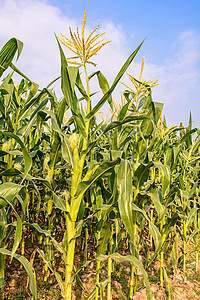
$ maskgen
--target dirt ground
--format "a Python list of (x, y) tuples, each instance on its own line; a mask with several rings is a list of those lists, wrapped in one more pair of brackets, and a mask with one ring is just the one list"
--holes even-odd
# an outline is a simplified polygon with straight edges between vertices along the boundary
[[(186, 274), (184, 277), (180, 265), (176, 275), (173, 274), (170, 260), (166, 258), (165, 263), (166, 270), (168, 271), (168, 284), (164, 280), (164, 285), (163, 290), (160, 285), (159, 270), (159, 260), (155, 261), (149, 273), (149, 278), (151, 286), (152, 296), (152, 300), (159, 300), (170, 299), (170, 292), (172, 300), (193, 300), (200, 299), (200, 270), (197, 274), (195, 271), (195, 253), (190, 254), (187, 259)], [(11, 264), (9, 259), (7, 259), (6, 266), (5, 292), (3, 297), (0, 293), (0, 300), (11, 300), (22, 299), (31, 300), (32, 298), (29, 290), (28, 277), (25, 271), (14, 258)], [(59, 287), (53, 274), (49, 273), (48, 282), (44, 283), (44, 264), (40, 257), (36, 254), (33, 264), (36, 273), (38, 288), (38, 300), (60, 300), (62, 299)], [(128, 261), (123, 263), (113, 265), (112, 280), (112, 300), (123, 299), (129, 299), (129, 295), (130, 265)], [(95, 269), (96, 265), (95, 262), (92, 262), (76, 280), (76, 284), (73, 285), (73, 300), (85, 300), (95, 287), (96, 273)], [(145, 289), (143, 278), (138, 271), (138, 278), (137, 291), (133, 298), (135, 300), (146, 300), (146, 287)], [(100, 279), (103, 280), (107, 278), (106, 263), (103, 263)], [(64, 269), (61, 263), (57, 262), (56, 267), (60, 274), (64, 274)], [(25, 256), (30, 259), (30, 256), (33, 249), (30, 247), (26, 247)], [(75, 265), (80, 263), (80, 253), (77, 253)], [(106, 299), (106, 288), (104, 294), (104, 299)]]

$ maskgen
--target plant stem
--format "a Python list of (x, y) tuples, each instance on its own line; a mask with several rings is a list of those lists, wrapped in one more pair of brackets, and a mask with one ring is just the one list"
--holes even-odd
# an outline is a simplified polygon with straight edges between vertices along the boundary
[(4, 294), (4, 279), (5, 273), (4, 269), (5, 265), (5, 255), (1, 254), (0, 255), (0, 289), (2, 289), (2, 294)]
[[(87, 73), (86, 67), (84, 64), (84, 69), (86, 78), (87, 90), (87, 94), (88, 98), (87, 103), (87, 113), (88, 115), (91, 109), (90, 96), (89, 83), (89, 79)], [(85, 130), (86, 136), (83, 140), (83, 142), (82, 151), (86, 150), (87, 146), (89, 132), (89, 128), (90, 120), (86, 120), (85, 123)], [(81, 178), (85, 161), (86, 155), (87, 154), (82, 154), (81, 159), (80, 157), (79, 170), (79, 180), (80, 182)]]
[[(24, 237), (25, 233), (25, 226), (22, 226), (22, 233), (21, 248), (21, 255), (24, 256), (25, 250), (25, 235)], [(21, 269), (23, 269), (22, 265), (21, 264)]]
[(111, 300), (112, 299), (111, 288), (111, 281), (112, 265), (112, 259), (110, 256), (108, 259), (108, 280), (110, 281), (107, 286), (107, 300)]
[[(137, 278), (136, 269), (134, 265), (134, 264), (131, 263), (131, 270), (130, 287), (130, 296), (129, 294), (130, 299), (133, 299), (133, 293), (136, 292), (137, 288)], [(135, 215), (133, 227), (133, 236), (134, 240), (133, 241), (134, 249), (134, 253), (131, 254), (135, 256), (136, 258), (137, 256), (136, 254), (138, 245), (137, 244), (137, 228), (136, 219), (136, 215)], [(138, 193), (138, 191), (137, 191), (134, 196), (134, 198), (135, 200)], [(134, 281), (135, 283), (135, 288), (134, 285)]]
[[(162, 237), (162, 249), (160, 257), (160, 282), (162, 290), (163, 288), (163, 280), (164, 272), (163, 274), (164, 260), (164, 255), (163, 246), (165, 242), (166, 235), (163, 232)], [(164, 224), (165, 226), (165, 217), (164, 215), (161, 223), (161, 232), (163, 229)]]
[[(73, 268), (74, 261), (75, 241), (73, 238), (75, 234), (75, 224), (80, 204), (80, 201), (76, 201), (76, 207), (74, 207), (75, 203), (75, 199), (74, 196), (78, 185), (81, 180), (86, 156), (86, 154), (82, 154), (79, 160), (79, 156), (78, 147), (75, 147), (73, 153), (73, 161), (74, 165), (73, 172), (71, 187), (71, 199), (70, 212), (71, 220), (67, 216), (67, 225), (68, 245), (67, 258), (65, 274), (65, 300), (71, 300), (71, 276)], [(87, 146), (89, 130), (89, 125), (90, 121), (86, 119), (85, 126), (85, 130), (86, 136), (83, 141), (82, 151), (86, 150)], [(84, 65), (87, 87), (87, 93), (88, 97), (87, 104), (87, 113), (91, 112), (90, 111), (90, 98), (89, 85), (89, 81), (87, 73), (86, 66)]]
[[(195, 249), (196, 255), (196, 273), (198, 273), (198, 255), (199, 257), (198, 253), (198, 249), (197, 251), (198, 244), (199, 234), (197, 233), (194, 237), (195, 246), (196, 250)], [(198, 228), (198, 213), (196, 213), (194, 217), (194, 230), (197, 230)], [(194, 201), (194, 207), (196, 207), (196, 201)]]
[(163, 288), (163, 269), (164, 255), (163, 251), (161, 252), (160, 267), (160, 283), (162, 290)]
[(132, 299), (133, 299), (134, 285), (135, 272), (135, 268), (132, 262), (131, 264), (131, 270), (130, 285), (130, 289), (129, 298)]
[(183, 276), (185, 276), (186, 264), (186, 233), (187, 235), (186, 222), (184, 218), (183, 223)]
[(100, 275), (99, 277), (100, 274), (100, 267), (101, 263), (98, 259), (97, 261), (96, 270), (96, 287), (95, 300), (98, 300), (99, 290), (99, 285), (98, 287), (99, 284)]
[(177, 274), (178, 256), (178, 249), (179, 235), (177, 234), (176, 229), (175, 227), (175, 232), (176, 232), (175, 237), (174, 243), (173, 246), (173, 252), (174, 260), (173, 258), (174, 262), (174, 267), (173, 265), (174, 270), (174, 274)]
[[(150, 243), (152, 250), (153, 248), (153, 238), (151, 234), (150, 235)], [(153, 224), (153, 209), (151, 209), (150, 215), (150, 219)]]
[(71, 221), (69, 217), (67, 215), (67, 226), (68, 240), (68, 244), (67, 257), (65, 269), (65, 300), (71, 300), (71, 289), (72, 285), (71, 276), (73, 268), (74, 261), (75, 243), (75, 239), (73, 239), (73, 238), (75, 234), (75, 222)]

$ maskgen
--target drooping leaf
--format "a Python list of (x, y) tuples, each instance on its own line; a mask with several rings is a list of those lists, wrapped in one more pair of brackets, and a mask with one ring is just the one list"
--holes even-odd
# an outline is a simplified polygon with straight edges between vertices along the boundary
[(73, 215), (77, 216), (78, 211), (80, 206), (81, 200), (84, 194), (96, 180), (100, 179), (103, 175), (105, 173), (113, 168), (120, 163), (120, 158), (117, 158), (116, 160), (108, 162), (103, 162), (96, 170), (93, 175), (92, 174), (89, 180), (80, 182), (77, 188), (77, 190), (74, 198), (72, 204), (71, 202), (70, 214), (73, 220)]
[(29, 154), (28, 153), (28, 152), (25, 145), (21, 139), (16, 134), (8, 132), (0, 131), (0, 135), (1, 134), (8, 137), (15, 139), (16, 141), (20, 146), (23, 154), (25, 167), (24, 169), (23, 180), (27, 177), (29, 171), (30, 171), (32, 164), (32, 160)]
[(55, 271), (51, 263), (46, 256), (43, 250), (38, 249), (38, 252), (44, 261), (45, 263), (53, 274), (54, 274), (59, 285), (61, 290), (61, 294), (64, 299), (65, 297), (64, 285), (61, 275), (57, 272)]
[[(33, 300), (37, 300), (38, 299), (37, 294), (37, 286), (35, 273), (33, 268), (31, 264), (25, 257), (18, 254), (14, 254), (14, 258), (16, 258), (24, 267), (28, 275), (29, 279), (29, 284), (31, 292), (33, 296)], [(3, 248), (0, 248), (0, 253), (6, 255), (11, 256), (12, 254), (12, 252), (7, 249)]]
[(3, 198), (4, 198), (8, 201), (12, 203), (12, 201), (17, 195), (23, 187), (22, 185), (10, 182), (7, 182), (0, 185), (0, 209), (4, 207), (8, 204)]
[(109, 256), (110, 257), (114, 260), (119, 263), (123, 262), (128, 261), (134, 264), (141, 272), (144, 278), (145, 283), (146, 287), (147, 300), (151, 300), (151, 291), (150, 284), (147, 272), (145, 270), (142, 264), (137, 258), (132, 255), (129, 255), (123, 256), (118, 253), (114, 253), (108, 256), (106, 255), (101, 255), (95, 259), (102, 261), (107, 260)]
[(118, 204), (120, 215), (125, 226), (130, 236), (131, 241), (133, 242), (134, 240), (133, 222), (132, 205), (133, 197), (132, 182), (132, 178), (130, 164), (128, 160), (126, 160), (122, 159), (120, 163), (119, 168), (117, 174), (117, 187), (119, 194), (118, 200)]
[(0, 52), (0, 77), (1, 77), (3, 73), (10, 65), (17, 51), (18, 51), (17, 59), (18, 59), (21, 53), (23, 47), (23, 43), (19, 40), (15, 38), (11, 38), (3, 47)]
[(166, 165), (164, 165), (160, 162), (154, 162), (155, 168), (156, 166), (159, 170), (161, 174), (162, 178), (162, 188), (163, 196), (164, 198), (169, 191), (170, 187), (170, 170), (168, 166)]

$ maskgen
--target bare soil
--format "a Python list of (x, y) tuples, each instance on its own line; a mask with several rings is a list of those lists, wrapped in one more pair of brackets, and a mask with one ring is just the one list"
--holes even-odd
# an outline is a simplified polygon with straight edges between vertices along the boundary
[[(169, 282), (171, 287), (172, 299), (177, 300), (184, 300), (188, 299), (193, 300), (200, 299), (200, 272), (196, 273), (195, 270), (195, 254), (191, 250), (191, 254), (188, 256), (186, 274), (184, 277), (180, 265), (177, 271), (177, 274), (173, 274), (173, 271), (169, 257), (166, 258), (165, 263), (165, 267), (168, 273)], [(0, 300), (16, 300), (22, 299), (31, 300), (32, 298), (29, 290), (28, 277), (24, 269), (14, 258), (11, 264), (9, 259), (6, 260), (6, 272), (4, 299), (2, 293), (0, 295)], [(34, 258), (30, 255), (37, 247), (36, 243), (34, 246), (30, 243), (26, 245), (25, 252), (25, 256), (32, 261), (36, 273), (38, 288), (38, 300), (60, 300), (62, 299), (59, 286), (53, 274), (49, 273), (47, 282), (44, 282), (44, 263), (37, 253)], [(113, 265), (112, 280), (112, 300), (123, 299), (129, 299), (130, 266), (129, 262)], [(73, 300), (84, 300), (95, 289), (96, 271), (96, 265), (94, 261), (76, 278), (76, 282), (73, 286)], [(148, 272), (151, 285), (152, 296), (152, 300), (165, 300), (169, 299), (169, 290), (165, 281), (163, 290), (160, 285), (159, 272), (160, 264), (158, 259)], [(137, 291), (133, 298), (135, 300), (146, 300), (146, 287), (145, 289), (143, 278), (138, 270), (138, 278)], [(62, 263), (58, 258), (55, 264), (57, 271), (64, 277), (64, 269)], [(83, 259), (83, 253), (80, 251), (76, 253), (75, 266), (79, 265)], [(107, 277), (106, 262), (102, 265), (101, 280), (106, 279)], [(195, 246), (191, 243), (190, 250)], [(106, 288), (104, 295), (106, 300)], [(89, 254), (88, 253), (89, 259), (91, 259)]]

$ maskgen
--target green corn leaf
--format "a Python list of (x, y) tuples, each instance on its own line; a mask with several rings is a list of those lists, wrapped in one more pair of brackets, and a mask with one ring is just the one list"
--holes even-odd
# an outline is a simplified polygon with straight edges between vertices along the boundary
[(60, 111), (60, 113), (63, 117), (65, 110), (65, 101), (67, 102), (66, 103), (71, 109), (75, 123), (84, 137), (86, 137), (85, 127), (85, 123), (82, 116), (79, 111), (78, 101), (74, 91), (74, 89), (78, 74), (78, 68), (76, 67), (68, 67), (67, 61), (65, 57), (64, 53), (60, 45), (58, 38), (56, 37), (58, 44), (60, 52), (61, 62), (61, 87), (64, 97), (63, 101), (64, 105)]
[(182, 143), (185, 139), (188, 143), (188, 147), (191, 146), (191, 138), (194, 133), (197, 132), (197, 128), (195, 128), (190, 130), (181, 138), (180, 143)]
[(65, 134), (64, 135), (63, 139), (62, 137), (61, 140), (61, 150), (63, 159), (72, 166), (73, 169), (73, 163), (72, 152), (70, 146), (69, 141)]
[(50, 116), (52, 123), (52, 129), (57, 132), (57, 133), (62, 134), (62, 132), (57, 119), (55, 114), (53, 113), (54, 112), (48, 109), (44, 109), (41, 111)]
[(29, 171), (30, 171), (32, 164), (32, 160), (27, 151), (26, 147), (20, 138), (16, 135), (12, 133), (0, 131), (0, 135), (1, 134), (8, 137), (15, 139), (17, 143), (21, 146), (21, 149), (23, 154), (25, 166), (24, 170), (23, 179), (24, 180), (27, 176)]
[(76, 85), (81, 94), (82, 94), (83, 98), (87, 101), (89, 100), (89, 98), (86, 92), (82, 83), (81, 78), (79, 72), (78, 72), (76, 80)]
[(131, 241), (133, 242), (134, 240), (133, 222), (132, 205), (133, 198), (132, 181), (131, 169), (129, 161), (127, 160), (122, 159), (119, 166), (117, 174), (117, 187), (119, 195), (118, 198), (118, 204), (120, 215), (125, 226), (130, 236)]
[(114, 167), (120, 163), (120, 158), (117, 158), (116, 160), (108, 162), (104, 162), (99, 166), (95, 172), (88, 181), (83, 181), (80, 183), (79, 183), (76, 194), (75, 193), (75, 198), (78, 198), (79, 196), (84, 194), (97, 179), (101, 178), (102, 175), (106, 172)]
[(56, 119), (60, 127), (61, 127), (61, 125), (63, 121), (65, 111), (67, 110), (69, 106), (67, 104), (65, 98), (63, 98), (63, 100), (59, 102), (57, 106)]
[(48, 230), (44, 230), (36, 223), (32, 223), (24, 222), (24, 225), (29, 226), (33, 228), (38, 231), (38, 232), (47, 235), (45, 236), (50, 236), (50, 232)]
[(14, 169), (16, 168), (10, 168), (12, 169), (8, 169), (2, 172), (0, 172), (0, 176), (10, 176), (8, 177), (19, 176), (23, 174), (18, 170)]
[[(7, 218), (6, 209), (2, 208), (1, 210), (0, 208), (0, 226), (1, 230), (3, 226), (4, 227), (7, 223)], [(1, 234), (0, 236), (0, 240), (2, 238)]]
[[(33, 300), (37, 300), (38, 299), (37, 294), (37, 286), (35, 273), (33, 268), (31, 264), (25, 257), (18, 254), (14, 254), (14, 258), (16, 258), (24, 267), (28, 275), (29, 279), (29, 284), (31, 292), (33, 296)], [(3, 248), (0, 248), (0, 253), (4, 255), (12, 256), (12, 252), (7, 249)]]
[[(2, 100), (3, 97), (1, 97), (0, 100), (0, 111), (2, 115), (2, 116), (6, 123), (8, 127), (8, 129), (11, 133), (12, 132), (14, 131), (12, 122), (9, 115), (6, 110), (6, 108), (3, 101)], [(4, 97), (5, 99), (5, 96)]]
[(4, 288), (5, 274), (4, 266), (5, 268), (5, 259), (4, 255), (0, 253), (0, 288), (3, 292)]
[(134, 178), (133, 179), (134, 185), (139, 192), (140, 187), (149, 179), (149, 173), (150, 169), (153, 165), (153, 162), (149, 162), (148, 164), (140, 164), (138, 168), (136, 170), (134, 174)]
[(159, 220), (160, 220), (165, 211), (165, 208), (160, 201), (160, 199), (158, 191), (156, 189), (151, 192), (148, 192), (147, 195), (150, 196), (153, 203), (155, 207), (156, 211), (158, 215)]
[(56, 78), (47, 85), (46, 89), (49, 89), (51, 85), (55, 83), (55, 82), (61, 78), (61, 76), (59, 76)]
[(95, 298), (96, 290), (95, 288), (88, 296), (86, 299), (87, 300), (93, 300)]
[(3, 198), (3, 196), (0, 196), (0, 200), (2, 200), (6, 203), (9, 204), (12, 209), (17, 217), (17, 221), (12, 224), (15, 225), (16, 223), (16, 230), (14, 238), (14, 241), (11, 254), (11, 260), (12, 260), (17, 249), (20, 243), (22, 234), (22, 221), (15, 209), (13, 205), (8, 199), (12, 195), (8, 195), (8, 193), (5, 195), (5, 192), (4, 195), (8, 197)]
[(163, 107), (163, 103), (154, 102), (153, 103), (152, 98), (150, 93), (147, 97), (143, 107), (147, 113), (147, 115), (148, 119), (145, 119), (142, 123), (140, 129), (145, 138), (146, 137), (150, 136), (153, 132), (154, 128), (154, 124), (156, 125), (158, 122), (160, 118), (162, 111)]
[(125, 117), (128, 112), (129, 106), (129, 102), (125, 104), (119, 112), (117, 118), (118, 116), (117, 120), (120, 121), (124, 120)]
[(144, 41), (137, 47), (137, 48), (129, 57), (124, 64), (115, 78), (115, 79), (111, 87), (104, 95), (98, 103), (86, 117), (86, 119), (91, 119), (97, 112), (107, 100), (111, 95), (121, 78), (126, 71), (128, 67), (131, 63), (135, 57), (137, 53), (142, 45)]
[(107, 260), (109, 256), (110, 257), (114, 260), (119, 263), (123, 262), (128, 261), (134, 264), (141, 272), (144, 278), (145, 283), (147, 290), (146, 292), (147, 296), (147, 300), (151, 300), (151, 290), (148, 275), (144, 268), (142, 264), (137, 258), (132, 255), (123, 256), (118, 253), (114, 253), (108, 256), (106, 255), (101, 255), (95, 259), (102, 261)]
[[(29, 121), (26, 126), (22, 129), (20, 133), (23, 134), (21, 135), (27, 137), (30, 133), (34, 125), (36, 125), (38, 114), (47, 104), (48, 102), (48, 98), (47, 98), (43, 100), (42, 100), (32, 114)], [(27, 114), (29, 110), (25, 113)]]
[(16, 197), (20, 204), (22, 208), (23, 213), (25, 216), (26, 212), (27, 200), (27, 195), (25, 190), (22, 190), (22, 197), (18, 194)]
[(77, 112), (77, 99), (74, 94), (74, 89), (78, 72), (78, 68), (76, 67), (70, 67), (70, 70), (69, 68), (63, 51), (60, 45), (58, 38), (56, 37), (58, 44), (60, 53), (61, 61), (61, 87), (65, 100), (68, 105), (72, 110), (73, 114)]
[(0, 77), (1, 77), (3, 73), (10, 65), (17, 51), (18, 51), (17, 59), (18, 59), (21, 53), (23, 47), (23, 43), (19, 40), (15, 38), (11, 38), (3, 47), (0, 52)]
[(169, 191), (170, 187), (170, 170), (168, 166), (161, 164), (163, 163), (157, 162), (152, 163), (158, 168), (162, 176), (162, 190), (163, 196), (164, 198)]
[(173, 229), (174, 226), (177, 222), (178, 218), (178, 214), (176, 213), (174, 213), (171, 218), (169, 218), (168, 217), (167, 222), (164, 226), (163, 234), (164, 234), (167, 236), (170, 232), (171, 227)]
[(61, 150), (64, 160), (68, 162), (69, 164), (73, 166), (73, 162), (72, 153), (67, 136), (62, 132), (60, 127), (58, 123), (55, 114), (51, 111), (46, 109), (42, 110), (51, 117), (52, 125), (53, 130), (57, 132), (59, 134), (59, 138), (58, 136), (55, 136), (54, 143), (52, 147), (56, 149), (54, 153), (54, 151), (51, 151), (51, 161), (55, 161), (56, 159), (57, 152), (61, 145)]
[(99, 166), (95, 172), (90, 178), (89, 180), (80, 182), (77, 188), (77, 190), (70, 209), (70, 214), (73, 220), (73, 215), (76, 216), (77, 216), (82, 198), (84, 194), (90, 187), (94, 182), (102, 177), (104, 173), (110, 170), (120, 163), (120, 158), (117, 158), (116, 160), (108, 162), (104, 162)]
[(164, 278), (167, 284), (166, 283), (168, 293), (167, 298), (167, 300), (173, 300), (172, 290), (168, 275), (167, 274), (166, 270), (163, 266), (163, 270)]
[(192, 144), (192, 119), (191, 110), (190, 112), (189, 123), (187, 128), (186, 129), (185, 142), (186, 140), (187, 148), (189, 148)]
[(63, 298), (65, 298), (65, 294), (63, 281), (61, 276), (58, 272), (57, 273), (54, 269), (50, 261), (49, 261), (44, 253), (44, 251), (43, 251), (39, 249), (37, 250), (40, 255), (44, 261), (45, 263), (51, 271), (54, 274), (59, 285), (61, 290), (61, 294)]
[[(108, 284), (109, 282), (110, 284), (110, 280), (106, 279), (101, 281), (100, 281), (98, 285), (102, 295), (104, 289), (105, 289)], [(86, 300), (90, 300), (94, 299), (96, 293), (96, 289), (94, 289), (88, 296), (86, 299)], [(103, 300), (103, 296), (101, 296), (101, 299)]]
[(16, 230), (14, 238), (14, 241), (12, 249), (11, 260), (12, 260), (19, 245), (21, 241), (22, 233), (22, 221), (18, 214), (17, 215)]
[(83, 136), (84, 137), (86, 138), (85, 123), (85, 122), (82, 115), (79, 113), (75, 114), (74, 113), (73, 117), (76, 125), (79, 130)]
[(67, 210), (65, 201), (60, 197), (58, 196), (53, 192), (52, 191), (55, 206), (61, 210), (67, 213), (69, 213), (69, 211)]
[(68, 66), (69, 75), (70, 79), (71, 87), (72, 87), (72, 91), (74, 91), (75, 86), (77, 79), (77, 78), (79, 71), (79, 67), (71, 66), (70, 67)]
[[(47, 187), (48, 187), (48, 189), (52, 190), (52, 188), (51, 184), (47, 180), (40, 177), (34, 177), (29, 174), (27, 176), (27, 180), (33, 181), (34, 184), (38, 182), (42, 183), (43, 184)], [(35, 188), (37, 188), (36, 185)], [(39, 195), (39, 192), (38, 193)]]
[(146, 138), (150, 136), (151, 136), (152, 132), (153, 134), (154, 129), (154, 125), (152, 121), (153, 120), (146, 119), (144, 121), (143, 119), (140, 129), (141, 131), (143, 136)]
[(148, 266), (150, 266), (150, 265), (154, 260), (157, 256), (161, 248), (162, 244), (162, 236), (159, 231), (157, 227), (151, 222), (149, 222), (149, 229), (150, 233), (153, 238), (155, 246), (155, 248), (154, 255), (153, 255), (148, 263)]
[(193, 207), (189, 212), (188, 217), (187, 215), (187, 219), (186, 226), (189, 231), (189, 229), (193, 221), (196, 214), (197, 214), (198, 208), (197, 207)]
[(128, 116), (121, 121), (116, 121), (112, 122), (108, 125), (106, 127), (104, 130), (104, 134), (105, 133), (124, 124), (129, 123), (129, 124), (134, 121), (138, 121), (142, 120), (146, 118), (146, 115), (144, 114), (142, 115), (136, 115)]
[(111, 154), (112, 160), (119, 158), (117, 157), (121, 158), (123, 154), (123, 151), (117, 150), (111, 150)]
[(17, 150), (4, 151), (0, 150), (0, 156), (3, 156), (9, 154), (13, 155), (17, 155), (22, 156), (23, 154), (21, 151)]
[(163, 103), (155, 102), (154, 103), (156, 116), (155, 119), (155, 124), (157, 124), (159, 120), (160, 119), (164, 104)]
[(160, 251), (162, 244), (162, 237), (158, 229), (150, 220), (145, 211), (146, 210), (141, 209), (133, 203), (132, 204), (132, 208), (133, 210), (141, 213), (149, 223), (149, 229), (150, 233), (152, 236), (154, 241), (155, 247), (155, 251), (153, 256), (149, 262), (148, 263), (148, 267), (152, 262), (157, 256), (159, 251)]
[(100, 238), (97, 242), (97, 256), (101, 255), (99, 254), (104, 254), (107, 250), (109, 240), (111, 237), (111, 221), (110, 223), (108, 219), (103, 225), (100, 231)]
[(4, 199), (8, 200), (7, 201), (12, 203), (13, 200), (17, 195), (23, 187), (22, 185), (16, 184), (11, 182), (7, 182), (0, 185), (0, 209), (6, 206), (7, 204), (7, 203)]
[(23, 77), (27, 80), (33, 83), (35, 86), (36, 88), (36, 86), (39, 87), (36, 83), (33, 82), (22, 72), (11, 62), (10, 66), (13, 70), (14, 71), (19, 74), (19, 75)]
[[(196, 235), (198, 238), (200, 231), (200, 229), (198, 228), (194, 230), (187, 239), (186, 246), (187, 248), (189, 246), (193, 238), (194, 240)], [(200, 245), (195, 245), (195, 250), (200, 247)], [(194, 251), (193, 249), (192, 251)]]
[(56, 239), (52, 237), (50, 231), (46, 230), (44, 230), (36, 223), (32, 223), (24, 222), (24, 225), (29, 226), (35, 229), (36, 230), (40, 233), (45, 234), (45, 236), (49, 236), (56, 249), (63, 255), (63, 259), (66, 263), (66, 252), (64, 248), (60, 245), (60, 243), (55, 240)]
[[(98, 80), (99, 84), (100, 87), (104, 95), (105, 94), (109, 91), (110, 88), (107, 80), (103, 74), (99, 71), (97, 71), (93, 73), (89, 76), (89, 80), (90, 79), (96, 75), (97, 75)], [(112, 102), (112, 98), (110, 95), (107, 100), (111, 108), (112, 110), (113, 108)]]
[(59, 149), (60, 149), (61, 145), (61, 141), (60, 136), (62, 136), (62, 132), (57, 120), (57, 119), (54, 113), (51, 111), (47, 109), (44, 109), (41, 111), (50, 116), (52, 123), (52, 127), (55, 133), (53, 142), (51, 146), (50, 157), (50, 164), (49, 164), (51, 169), (54, 169), (54, 167), (56, 163)]
[[(50, 98), (50, 97), (46, 89), (43, 89), (36, 97), (32, 98), (30, 98), (29, 102), (28, 100), (24, 107), (20, 110), (19, 117), (18, 121), (22, 121), (21, 120), (26, 118), (30, 113), (31, 112), (33, 107), (38, 104), (46, 99), (47, 99), (47, 102)], [(36, 109), (32, 114), (31, 118), (32, 118), (36, 115), (38, 111), (44, 107), (40, 105), (40, 109), (38, 109), (38, 106)]]
[(103, 130), (98, 136), (98, 138), (97, 138), (93, 141), (88, 144), (87, 149), (82, 153), (89, 153), (91, 149), (95, 146), (102, 136), (109, 131), (110, 131), (115, 128), (124, 124), (129, 123), (130, 125), (130, 122), (143, 120), (145, 117), (145, 115), (142, 115), (138, 116), (129, 116), (124, 119), (125, 120), (120, 121), (116, 121), (112, 122), (108, 125), (106, 127), (102, 128)]

